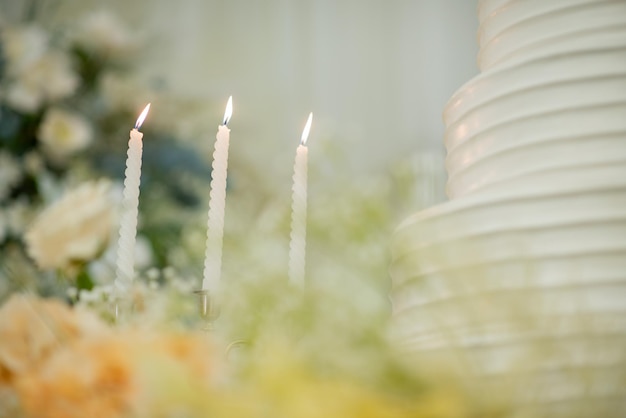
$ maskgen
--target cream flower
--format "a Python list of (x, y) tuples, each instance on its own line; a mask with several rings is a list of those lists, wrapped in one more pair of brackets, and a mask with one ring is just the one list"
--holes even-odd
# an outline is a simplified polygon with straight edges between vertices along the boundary
[(7, 102), (17, 110), (25, 112), (34, 112), (45, 102), (59, 100), (69, 96), (74, 93), (79, 84), (79, 78), (73, 69), (68, 55), (60, 51), (48, 51), (40, 57), (24, 66), (9, 84), (5, 93)]
[(3, 151), (0, 151), (0, 201), (6, 198), (12, 187), (18, 183), (22, 177), (20, 166), (17, 160), (9, 154)]
[(85, 17), (79, 25), (78, 29), (75, 35), (75, 42), (85, 48), (103, 56), (116, 57), (120, 57), (126, 55), (131, 52), (136, 48), (136, 44), (130, 31), (112, 14), (103, 10), (99, 10)]
[(39, 140), (40, 140), (46, 153), (55, 160), (62, 161), (74, 153), (83, 149), (89, 144), (92, 138), (92, 129), (88, 121), (78, 114), (56, 108), (53, 108), (48, 111), (44, 117), (38, 133)]
[(69, 269), (77, 262), (87, 261), (96, 257), (105, 247), (110, 238), (114, 216), (114, 207), (109, 195), (111, 184), (107, 181), (102, 180), (95, 182), (88, 182), (71, 191), (40, 214), (31, 226), (26, 235), (26, 241), (30, 255), (41, 269), (52, 269), (56, 268)]

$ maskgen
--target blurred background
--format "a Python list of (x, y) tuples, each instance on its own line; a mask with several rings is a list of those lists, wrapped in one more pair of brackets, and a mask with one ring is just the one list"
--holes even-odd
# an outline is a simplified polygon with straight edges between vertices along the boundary
[[(143, 128), (145, 145), (141, 195), (140, 242), (144, 242), (145, 268), (174, 266), (198, 278), (203, 259), (211, 157), (215, 135), (229, 94), (234, 97), (228, 179), (230, 188), (226, 206), (224, 275), (285, 273), (287, 262), (293, 160), (308, 112), (315, 113), (309, 143), (309, 226), (307, 263), (310, 276), (369, 278), (386, 287), (388, 239), (395, 226), (408, 214), (445, 200), (445, 180), (442, 109), (455, 90), (476, 74), (476, 2), (464, 0), (366, 0), (266, 1), (226, 0), (136, 1), (0, 0), (6, 68), (2, 82), (1, 139), (20, 173), (3, 206), (6, 213), (19, 209), (20, 217), (4, 215), (8, 238), (1, 246), (6, 256), (39, 212), (80, 182), (104, 176), (121, 188), (128, 131), (145, 102), (152, 101), (152, 110)], [(81, 118), (91, 139), (70, 135), (77, 143), (69, 149), (70, 139), (44, 133), (49, 116), (61, 109)], [(114, 240), (106, 253), (109, 267), (114, 263)], [(98, 280), (90, 258), (85, 260), (93, 282)], [(64, 134), (81, 131), (70, 122)], [(66, 149), (61, 160), (53, 148)], [(33, 168), (42, 159), (44, 169)]]

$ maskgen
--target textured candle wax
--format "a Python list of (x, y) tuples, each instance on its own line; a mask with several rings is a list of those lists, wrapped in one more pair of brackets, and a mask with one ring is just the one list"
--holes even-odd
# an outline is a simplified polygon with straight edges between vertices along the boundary
[(136, 239), (137, 228), (140, 178), (141, 174), (142, 156), (143, 143), (142, 142), (143, 134), (138, 130), (146, 117), (151, 104), (148, 104), (138, 119), (134, 129), (130, 130), (130, 136), (127, 155), (123, 196), (123, 203), (119, 236), (117, 258), (115, 286), (119, 296), (128, 290), (134, 278), (134, 251)]
[(221, 274), (222, 252), (227, 174), (230, 129), (226, 127), (232, 114), (232, 95), (228, 101), (224, 117), (223, 124), (218, 127), (213, 157), (211, 189), (208, 215), (206, 248), (202, 289), (213, 293), (218, 290)]
[(306, 247), (307, 193), (308, 150), (306, 144), (312, 120), (312, 112), (308, 119), (302, 134), (301, 142), (297, 149), (294, 166), (292, 204), (291, 235), (289, 255), (289, 278), (290, 282), (300, 285), (304, 285), (305, 269)]

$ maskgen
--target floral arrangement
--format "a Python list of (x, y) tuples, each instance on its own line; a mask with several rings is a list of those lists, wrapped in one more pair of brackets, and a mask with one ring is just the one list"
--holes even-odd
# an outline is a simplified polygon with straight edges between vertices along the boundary
[[(140, 101), (153, 100), (169, 104), (156, 110), (150, 149), (144, 157), (144, 189), (165, 208), (172, 211), (193, 211), (201, 198), (196, 191), (210, 179), (210, 165), (186, 138), (189, 133), (189, 119), (207, 107), (198, 100), (172, 95), (158, 81), (144, 80), (136, 75), (134, 59), (140, 52), (138, 38), (112, 14), (104, 11), (93, 12), (78, 19), (75, 24), (59, 29), (44, 29), (35, 18), (37, 10), (44, 3), (35, 2), (35, 16), (25, 17), (18, 23), (1, 23), (0, 28), (0, 245), (0, 263), (6, 267), (0, 271), (0, 300), (14, 290), (27, 288), (43, 294), (65, 295), (65, 283), (88, 289), (108, 274), (114, 248), (127, 136), (124, 127), (130, 126)], [(181, 218), (158, 218), (147, 211), (143, 215), (138, 249), (140, 266), (165, 266), (169, 262), (163, 241), (178, 237), (182, 227)], [(188, 114), (184, 128), (177, 124), (178, 111)], [(172, 169), (171, 160), (182, 162)]]
[(136, 322), (126, 327), (109, 326), (82, 306), (71, 309), (61, 302), (15, 294), (0, 310), (0, 406), (0, 416), (65, 417), (81, 416), (108, 417), (200, 416), (249, 417), (278, 416), (283, 417), (454, 417), (497, 416), (497, 411), (468, 398), (454, 380), (420, 378), (397, 359), (376, 332), (364, 332), (359, 325), (351, 331), (343, 324), (332, 327), (332, 318), (316, 305), (322, 300), (314, 297), (294, 303), (282, 303), (279, 312), (290, 316), (264, 316), (264, 330), (250, 340), (239, 340), (228, 346), (220, 338), (221, 332), (207, 333), (178, 328), (155, 327)]

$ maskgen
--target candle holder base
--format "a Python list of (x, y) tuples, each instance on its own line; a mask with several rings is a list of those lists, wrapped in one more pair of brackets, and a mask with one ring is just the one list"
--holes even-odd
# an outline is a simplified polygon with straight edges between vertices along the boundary
[(199, 305), (199, 314), (204, 323), (203, 330), (208, 331), (213, 330), (214, 321), (218, 318), (220, 313), (219, 308), (212, 297), (208, 290), (197, 290), (193, 292), (200, 298), (198, 299)]
[(243, 348), (248, 348), (252, 345), (250, 341), (241, 339), (232, 342), (226, 347), (225, 352), (226, 357), (229, 358), (229, 357), (232, 353), (238, 349)]
[(133, 311), (134, 307), (132, 301), (123, 298), (119, 298), (113, 302), (113, 307), (112, 305), (114, 322), (117, 324), (125, 324), (129, 321)]

